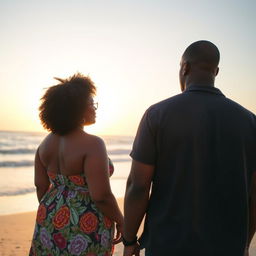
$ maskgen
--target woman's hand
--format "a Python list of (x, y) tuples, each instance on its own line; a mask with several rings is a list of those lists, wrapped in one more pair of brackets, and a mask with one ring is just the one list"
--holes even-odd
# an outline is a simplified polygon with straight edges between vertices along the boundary
[(124, 247), (123, 256), (130, 256), (134, 255), (136, 256), (140, 256), (140, 251), (139, 244), (137, 243), (135, 244), (130, 246), (126, 246)]
[(116, 234), (114, 239), (113, 240), (113, 244), (117, 244), (121, 242), (122, 240), (123, 228), (123, 224), (117, 224), (116, 222)]

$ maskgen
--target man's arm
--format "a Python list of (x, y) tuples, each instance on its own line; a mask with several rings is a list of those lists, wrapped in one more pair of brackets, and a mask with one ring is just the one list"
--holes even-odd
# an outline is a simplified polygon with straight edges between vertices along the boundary
[[(152, 179), (154, 172), (154, 166), (152, 165), (144, 164), (140, 162), (133, 160), (132, 162), (131, 171), (127, 181), (126, 191), (125, 195), (124, 212), (124, 232), (123, 236), (126, 241), (132, 241), (135, 239), (136, 235), (146, 211), (148, 203), (149, 195)], [(125, 247), (124, 254), (126, 256), (135, 254), (135, 246), (128, 248)]]

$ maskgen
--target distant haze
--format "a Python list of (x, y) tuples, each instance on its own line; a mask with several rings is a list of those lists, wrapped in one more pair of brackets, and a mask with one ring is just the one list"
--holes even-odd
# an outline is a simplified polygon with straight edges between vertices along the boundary
[(187, 46), (194, 41), (205, 39), (210, 40), (218, 46), (221, 53), (220, 72), (216, 80), (216, 86), (228, 97), (238, 102), (250, 110), (256, 113), (256, 89), (255, 66), (256, 53), (255, 49), (256, 41), (255, 26), (256, 1), (225, 0), (207, 1), (203, 0), (195, 1), (185, 0), (175, 1), (158, 0), (90, 1), (85, 0), (75, 1), (34, 1), (2, 0), (0, 4), (0, 26), (1, 36), (0, 59), (0, 88), (0, 130), (42, 131), (38, 116), (39, 100), (46, 87), (56, 84), (52, 77), (66, 78), (78, 71), (91, 76), (97, 86), (99, 107), (97, 114), (97, 123), (87, 130), (97, 134), (121, 134), (134, 135), (143, 113), (150, 105), (180, 92), (178, 76), (180, 57)]

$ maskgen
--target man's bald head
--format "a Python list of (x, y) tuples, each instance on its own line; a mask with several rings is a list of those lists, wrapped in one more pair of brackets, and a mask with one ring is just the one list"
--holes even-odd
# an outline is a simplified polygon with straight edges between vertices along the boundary
[(201, 40), (193, 43), (186, 49), (183, 55), (183, 61), (186, 61), (192, 65), (194, 65), (198, 67), (209, 71), (213, 71), (217, 68), (219, 63), (220, 55), (218, 48), (212, 43), (208, 41)]
[(189, 86), (193, 84), (210, 86), (214, 86), (214, 81), (217, 74), (219, 70), (218, 66), (220, 57), (219, 49), (212, 43), (208, 41), (202, 40), (193, 43), (186, 49), (182, 57), (180, 65), (180, 73), (179, 71), (181, 90), (183, 91)]

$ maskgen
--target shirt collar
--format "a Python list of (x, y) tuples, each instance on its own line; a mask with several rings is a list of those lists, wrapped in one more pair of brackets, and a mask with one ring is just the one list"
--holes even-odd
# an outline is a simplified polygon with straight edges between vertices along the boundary
[(215, 94), (223, 96), (225, 96), (218, 88), (211, 86), (194, 85), (192, 85), (185, 89), (184, 93), (193, 92), (202, 92)]

